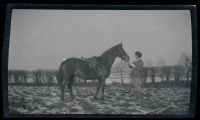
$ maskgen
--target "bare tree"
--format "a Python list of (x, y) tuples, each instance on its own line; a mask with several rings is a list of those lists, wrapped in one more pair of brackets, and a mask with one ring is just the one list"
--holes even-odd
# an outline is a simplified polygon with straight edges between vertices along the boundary
[(52, 84), (54, 79), (53, 80), (53, 75), (51, 71), (46, 71), (47, 84)]
[(41, 70), (37, 70), (33, 72), (33, 73), (35, 77), (35, 79), (36, 85), (40, 85), (41, 83)]
[(159, 61), (157, 65), (158, 67), (158, 74), (161, 79), (161, 81), (164, 81), (165, 70), (164, 67), (166, 64), (165, 60), (163, 59)]
[(24, 70), (20, 71), (19, 72), (21, 80), (21, 83), (27, 83), (27, 76), (28, 72)]
[(164, 75), (167, 82), (169, 82), (170, 78), (171, 67), (170, 66), (166, 66), (162, 69), (164, 69)]
[(191, 78), (192, 66), (192, 56), (189, 56), (187, 53), (183, 52), (180, 57), (178, 62), (179, 63), (177, 64), (182, 66), (181, 74), (181, 78), (184, 79), (189, 80)]
[(153, 83), (155, 83), (155, 69), (156, 68), (152, 67), (150, 69), (150, 74), (152, 82)]
[(148, 67), (144, 67), (143, 70), (143, 76), (144, 84), (146, 84), (148, 74), (149, 68)]
[[(147, 78), (149, 75), (149, 73), (151, 78), (152, 78), (151, 74), (154, 74), (154, 71), (151, 71), (153, 66), (153, 62), (150, 60), (148, 60), (145, 65), (144, 70), (143, 68), (144, 80), (146, 84)], [(155, 82), (155, 77), (154, 75), (153, 81)]]
[(181, 81), (182, 80), (183, 72), (184, 74), (184, 69), (182, 65), (178, 65), (174, 66), (174, 80), (177, 81)]
[(12, 76), (12, 71), (9, 70), (8, 73), (8, 83), (12, 83), (12, 78), (13, 74)]
[(186, 56), (185, 59), (185, 70), (186, 68), (185, 72), (185, 76), (187, 81), (189, 81), (190, 78), (191, 80), (192, 70), (192, 57), (190, 56)]
[(19, 82), (20, 77), (19, 72), (18, 70), (16, 70), (12, 71), (12, 72), (14, 79), (15, 83), (18, 84)]

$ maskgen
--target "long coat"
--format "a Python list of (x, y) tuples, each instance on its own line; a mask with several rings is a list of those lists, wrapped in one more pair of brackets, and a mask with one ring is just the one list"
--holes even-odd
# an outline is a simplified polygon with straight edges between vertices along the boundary
[(133, 62), (131, 63), (135, 65), (135, 66), (132, 71), (132, 73), (133, 77), (137, 77), (142, 78), (143, 76), (143, 67), (144, 63), (143, 63), (142, 59), (137, 59)]

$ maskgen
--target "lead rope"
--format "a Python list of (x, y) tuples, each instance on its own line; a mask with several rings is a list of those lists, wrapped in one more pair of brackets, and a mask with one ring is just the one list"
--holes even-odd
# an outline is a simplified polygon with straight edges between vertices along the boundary
[[(117, 67), (117, 71), (119, 71), (123, 70), (123, 69), (127, 62), (125, 61), (124, 63), (123, 60), (122, 59), (120, 63)], [(122, 63), (123, 62), (124, 64), (123, 63), (122, 67), (120, 67)], [(120, 70), (120, 68), (121, 68), (121, 69)]]
[(123, 69), (127, 62), (125, 61), (121, 69), (123, 72)]

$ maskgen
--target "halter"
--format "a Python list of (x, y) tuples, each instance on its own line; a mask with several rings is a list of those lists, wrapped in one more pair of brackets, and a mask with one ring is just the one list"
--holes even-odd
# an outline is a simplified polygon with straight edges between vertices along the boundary
[(118, 47), (118, 49), (120, 54), (120, 56), (124, 56), (124, 53), (121, 52), (121, 49), (120, 51)]
[[(124, 67), (127, 62), (124, 60), (125, 62), (121, 68), (120, 71), (123, 70)], [(121, 61), (119, 65), (118, 65), (116, 69), (118, 70), (120, 65), (121, 65), (121, 64), (123, 60), (121, 58)], [(123, 56), (124, 56), (124, 53), (121, 52), (121, 50), (119, 50), (120, 55)], [(119, 49), (119, 48), (118, 47), (118, 49)]]

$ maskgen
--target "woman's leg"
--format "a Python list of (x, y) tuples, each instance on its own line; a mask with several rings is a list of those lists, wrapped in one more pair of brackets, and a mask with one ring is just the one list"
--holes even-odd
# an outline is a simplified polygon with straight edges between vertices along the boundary
[(134, 90), (137, 91), (138, 89), (138, 82), (137, 77), (134, 77), (134, 87), (135, 85)]
[(142, 84), (143, 82), (141, 78), (138, 78), (138, 92), (142, 93), (143, 91)]
[(143, 82), (139, 81), (142, 79), (138, 79), (138, 91), (141, 92), (142, 91), (141, 84)]
[(130, 90), (127, 90), (131, 93), (132, 93), (134, 88), (135, 88), (134, 83), (134, 77), (132, 77), (130, 81), (130, 84), (128, 89)]

